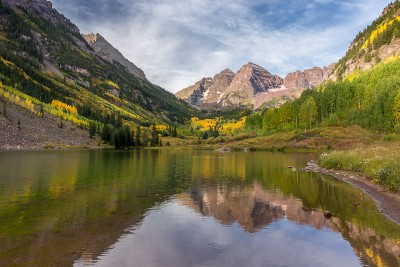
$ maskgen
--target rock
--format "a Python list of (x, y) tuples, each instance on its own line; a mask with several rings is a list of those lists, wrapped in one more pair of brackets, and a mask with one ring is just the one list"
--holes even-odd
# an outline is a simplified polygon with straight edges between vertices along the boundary
[(250, 62), (242, 66), (236, 74), (227, 68), (212, 78), (203, 78), (195, 84), (179, 91), (175, 96), (198, 108), (207, 110), (245, 106), (256, 109), (261, 107), (267, 102), (275, 106), (283, 103), (289, 99), (294, 99), (300, 96), (302, 91), (308, 88), (314, 88), (327, 79), (335, 64), (322, 68), (316, 67), (302, 71), (297, 71), (289, 74), (283, 79), (277, 75), (272, 74), (262, 67)]
[(223, 147), (216, 150), (223, 153), (231, 152), (231, 148), (229, 147)]
[(120, 97), (120, 94), (118, 90), (114, 88), (110, 90), (108, 90), (108, 92), (118, 98)]
[(222, 106), (253, 106), (254, 102), (254, 98), (256, 94), (270, 91), (271, 90), (281, 88), (283, 85), (283, 79), (277, 75), (273, 75), (266, 70), (260, 66), (250, 62), (243, 66), (236, 74), (227, 90), (227, 94), (223, 97), (222, 102)]
[(334, 215), (329, 211), (325, 211), (324, 213), (324, 217), (327, 219), (329, 219)]
[(285, 89), (286, 88), (294, 90), (300, 90), (302, 91), (309, 88), (315, 88), (328, 78), (335, 66), (335, 63), (323, 68), (318, 67), (314, 67), (311, 69), (307, 69), (303, 71), (298, 71), (287, 74), (284, 80)]
[(144, 72), (134, 64), (127, 59), (115, 48), (103, 37), (99, 33), (95, 34), (91, 33), (86, 35), (82, 34), (82, 36), (86, 41), (93, 49), (95, 53), (95, 55), (103, 59), (112, 63), (115, 61), (119, 63), (123, 66), (132, 74), (139, 78), (146, 79)]
[(80, 32), (78, 27), (52, 7), (52, 3), (50, 1), (42, 0), (4, 0), (3, 2), (12, 7), (22, 6), (27, 12), (34, 15), (38, 15), (51, 23), (56, 26), (62, 27), (68, 29), (71, 33), (79, 34)]
[(308, 212), (312, 210), (313, 209), (303, 206), (302, 209), (303, 211)]
[(283, 85), (283, 79), (279, 76), (270, 74), (269, 72), (260, 66), (253, 63), (248, 63), (241, 68), (236, 74), (229, 69), (226, 69), (216, 75), (212, 78), (204, 78), (196, 83), (197, 84), (188, 87), (176, 93), (176, 97), (184, 100), (194, 106), (204, 109), (217, 109), (229, 107), (248, 106), (253, 106), (257, 94), (271, 90), (281, 88)]

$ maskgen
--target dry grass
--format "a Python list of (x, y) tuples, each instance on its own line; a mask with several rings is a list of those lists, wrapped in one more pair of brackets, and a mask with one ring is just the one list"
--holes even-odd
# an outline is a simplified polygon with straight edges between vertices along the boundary
[(364, 173), (373, 180), (373, 181), (382, 185), (386, 188), (393, 191), (400, 191), (400, 142), (396, 141), (389, 142), (380, 142), (370, 145), (361, 146), (353, 149), (342, 151), (337, 151), (321, 154), (320, 163), (323, 168), (336, 169), (352, 171)]

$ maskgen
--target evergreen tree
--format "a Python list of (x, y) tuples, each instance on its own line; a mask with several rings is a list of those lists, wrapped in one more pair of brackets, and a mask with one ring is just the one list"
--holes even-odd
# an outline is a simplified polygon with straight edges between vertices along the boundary
[(42, 119), (44, 116), (44, 108), (42, 103), (40, 106), (40, 110), (39, 114)]
[(204, 140), (208, 139), (208, 131), (204, 131), (206, 132), (203, 132), (202, 137), (203, 141)]
[(141, 141), (141, 130), (140, 126), (137, 126), (136, 131), (135, 142), (134, 142), (137, 147), (139, 147), (143, 145)]
[(2, 102), (2, 113), (4, 117), (7, 117), (7, 111), (6, 102), (4, 99)]
[(151, 146), (154, 147), (158, 145), (159, 145), (159, 138), (156, 127), (155, 122), (152, 127), (151, 136)]
[(215, 127), (214, 125), (213, 133), (213, 137), (216, 138), (219, 136), (219, 132), (216, 125)]
[(112, 131), (111, 126), (107, 124), (106, 123), (103, 127), (101, 134), (101, 137), (103, 141), (107, 143), (111, 143)]
[(96, 128), (97, 130), (96, 124), (94, 122), (90, 122), (89, 127), (89, 134), (91, 138), (94, 138), (96, 133)]
[(177, 137), (177, 127), (175, 126), (174, 125), (171, 129), (171, 137)]

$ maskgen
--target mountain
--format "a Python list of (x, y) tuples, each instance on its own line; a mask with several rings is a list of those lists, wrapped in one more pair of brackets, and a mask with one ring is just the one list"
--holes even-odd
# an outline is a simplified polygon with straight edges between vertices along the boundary
[(380, 17), (358, 34), (351, 44), (345, 56), (339, 61), (329, 79), (336, 80), (341, 80), (352, 74), (356, 75), (361, 71), (369, 70), (379, 62), (389, 60), (400, 55), (400, 1), (395, 1), (394, 3), (390, 3), (383, 11)]
[[(54, 117), (53, 121), (62, 120), (71, 123), (79, 128), (86, 129), (93, 124), (99, 133), (107, 125), (113, 128), (125, 125), (133, 128), (139, 125), (148, 126), (155, 121), (160, 124), (169, 124), (183, 121), (191, 117), (194, 110), (170, 93), (147, 80), (143, 71), (129, 61), (99, 34), (93, 35), (81, 35), (79, 28), (63, 15), (53, 8), (51, 2), (43, 0), (0, 0), (0, 98), (10, 108), (17, 106), (29, 110), (34, 116)], [(8, 123), (17, 123), (8, 120)]]
[(283, 84), (283, 79), (279, 76), (270, 74), (269, 72), (260, 66), (252, 63), (248, 63), (241, 68), (236, 74), (229, 87), (226, 94), (222, 100), (222, 106), (250, 106), (254, 104), (254, 98), (257, 94), (271, 91), (276, 90), (281, 88)]
[(203, 78), (195, 84), (176, 93), (177, 97), (198, 108), (203, 109), (216, 109), (237, 107), (244, 106), (250, 106), (256, 109), (264, 105), (266, 102), (275, 105), (292, 98), (300, 96), (301, 92), (308, 88), (314, 88), (327, 79), (334, 66), (334, 64), (322, 68), (316, 67), (302, 71), (297, 71), (289, 74), (283, 79), (277, 75), (273, 75), (262, 67), (253, 63), (249, 62), (241, 68), (235, 73), (228, 69), (223, 71), (211, 78)]
[(95, 34), (91, 33), (86, 35), (82, 34), (83, 37), (93, 50), (95, 55), (111, 63), (116, 62), (120, 64), (126, 68), (129, 72), (139, 78), (146, 79), (144, 72), (134, 64), (128, 60), (116, 49), (108, 42), (99, 33)]
[(279, 106), (288, 100), (292, 100), (298, 98), (305, 89), (313, 89), (320, 85), (323, 81), (327, 80), (330, 74), (335, 67), (335, 63), (333, 63), (328, 66), (320, 68), (321, 67), (315, 67), (301, 71), (297, 71), (287, 74), (284, 79), (284, 86), (279, 90), (272, 91), (256, 95), (254, 104), (254, 108), (257, 109), (264, 107), (274, 107)]

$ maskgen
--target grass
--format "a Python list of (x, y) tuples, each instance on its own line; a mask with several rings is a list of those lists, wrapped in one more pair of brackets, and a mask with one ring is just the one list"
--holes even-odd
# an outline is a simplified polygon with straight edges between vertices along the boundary
[(400, 192), (400, 142), (397, 141), (387, 142), (379, 142), (372, 145), (368, 145), (348, 150), (331, 152), (322, 154), (320, 158), (320, 165), (325, 168), (351, 171), (363, 173), (367, 176), (374, 182), (382, 185), (387, 189), (391, 191)]

